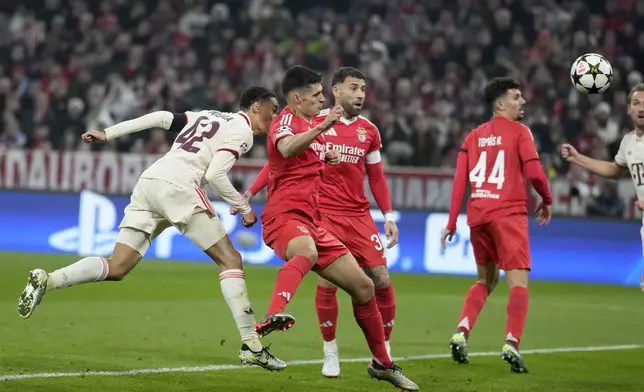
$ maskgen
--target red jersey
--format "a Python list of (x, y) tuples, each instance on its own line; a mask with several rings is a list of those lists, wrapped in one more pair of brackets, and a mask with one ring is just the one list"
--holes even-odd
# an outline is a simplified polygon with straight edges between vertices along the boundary
[(286, 159), (277, 149), (276, 144), (279, 139), (308, 131), (313, 127), (312, 123), (294, 114), (287, 106), (272, 121), (267, 137), (268, 165), (269, 169), (268, 180), (268, 197), (266, 205), (261, 215), (262, 221), (266, 222), (278, 215), (290, 212), (296, 213), (315, 221), (320, 220), (318, 205), (318, 190), (320, 186), (321, 176), (325, 166), (324, 160), (325, 150), (324, 135), (320, 135), (308, 148), (307, 150), (296, 157)]
[[(342, 155), (341, 163), (337, 165), (326, 165), (322, 178), (322, 183), (319, 193), (320, 211), (325, 214), (352, 216), (369, 215), (370, 203), (365, 194), (365, 187), (366, 165), (378, 163), (381, 159), (379, 151), (382, 146), (379, 132), (376, 126), (364, 117), (359, 116), (349, 120), (342, 118), (331, 128), (325, 132), (326, 150), (338, 150)], [(328, 113), (328, 108), (313, 119), (315, 126), (323, 121)]]
[(520, 213), (527, 213), (527, 199), (526, 184), (524, 176), (524, 166), (526, 162), (539, 159), (530, 130), (524, 124), (501, 117), (496, 117), (475, 129), (468, 134), (461, 148), (467, 155), (468, 161), (467, 170), (471, 187), (471, 194), (467, 208), (468, 226), (474, 226), (487, 223), (498, 217)]

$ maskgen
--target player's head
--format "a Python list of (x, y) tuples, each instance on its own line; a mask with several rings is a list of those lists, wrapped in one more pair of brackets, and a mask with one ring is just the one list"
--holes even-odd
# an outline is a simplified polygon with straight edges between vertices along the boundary
[(241, 110), (247, 113), (250, 119), (251, 125), (254, 133), (263, 135), (267, 134), (271, 123), (277, 112), (279, 105), (275, 93), (267, 88), (259, 86), (251, 86), (243, 91), (239, 100), (239, 106)]
[(526, 102), (521, 93), (521, 86), (519, 82), (511, 78), (505, 77), (499, 77), (491, 80), (486, 86), (484, 92), (484, 98), (486, 103), (492, 110), (495, 116), (501, 116), (516, 121), (523, 119), (524, 114), (523, 107)]
[(325, 99), (323, 94), (321, 82), (322, 78), (321, 74), (309, 68), (300, 65), (296, 65), (287, 69), (282, 81), (282, 89), (289, 105), (302, 115), (310, 118), (318, 115), (324, 104)]
[(366, 85), (366, 77), (363, 72), (358, 69), (351, 67), (341, 67), (333, 73), (332, 84), (333, 93), (336, 105), (341, 105), (348, 117), (354, 117), (360, 114), (364, 104)]
[(629, 115), (632, 121), (634, 126), (639, 130), (644, 131), (644, 83), (639, 83), (633, 87), (629, 94), (628, 99), (629, 104), (628, 109)]

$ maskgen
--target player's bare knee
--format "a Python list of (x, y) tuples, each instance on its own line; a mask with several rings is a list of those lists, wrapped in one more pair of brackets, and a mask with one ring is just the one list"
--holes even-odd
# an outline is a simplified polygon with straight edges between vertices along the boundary
[(116, 259), (116, 260), (112, 257), (106, 259), (108, 263), (109, 269), (108, 273), (105, 280), (110, 281), (119, 281), (123, 280), (128, 273), (132, 269), (127, 261), (122, 259)]
[(510, 288), (517, 287), (528, 287), (528, 283), (529, 269), (513, 269), (506, 271), (506, 280)]
[(365, 272), (369, 278), (373, 281), (374, 287), (379, 289), (382, 288), (386, 288), (390, 286), (391, 282), (389, 273), (387, 267), (383, 265), (384, 266), (378, 266), (369, 268), (365, 268)]
[(363, 279), (356, 281), (354, 288), (354, 292), (350, 293), (352, 297), (353, 301), (361, 304), (365, 303), (372, 299), (374, 295), (374, 282), (365, 275)]
[(325, 279), (321, 277), (318, 277), (317, 283), (319, 286), (328, 288), (332, 288), (336, 287), (334, 284)]
[(217, 262), (221, 270), (236, 269), (243, 269), (243, 263), (241, 255), (237, 250), (232, 250), (234, 251), (230, 252), (223, 258)]

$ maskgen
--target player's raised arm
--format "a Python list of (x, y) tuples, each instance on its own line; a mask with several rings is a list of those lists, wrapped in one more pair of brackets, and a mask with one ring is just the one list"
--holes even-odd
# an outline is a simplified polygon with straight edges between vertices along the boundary
[(594, 159), (579, 153), (571, 144), (563, 144), (560, 149), (562, 157), (569, 162), (577, 165), (596, 174), (606, 178), (617, 179), (622, 177), (628, 174), (628, 170), (626, 165), (626, 161), (621, 144), (614, 161), (606, 161)]
[(335, 106), (330, 112), (322, 123), (308, 131), (296, 134), (286, 126), (283, 128), (278, 129), (278, 133), (276, 136), (276, 148), (284, 157), (289, 158), (295, 157), (304, 152), (315, 139), (338, 121), (342, 114), (342, 106)]
[(131, 120), (127, 120), (107, 128), (103, 131), (97, 130), (90, 130), (82, 135), (83, 142), (90, 143), (96, 141), (105, 142), (117, 138), (121, 136), (154, 128), (160, 128), (166, 130), (171, 130), (179, 132), (187, 124), (187, 120), (185, 114), (174, 113), (167, 111), (156, 111)]

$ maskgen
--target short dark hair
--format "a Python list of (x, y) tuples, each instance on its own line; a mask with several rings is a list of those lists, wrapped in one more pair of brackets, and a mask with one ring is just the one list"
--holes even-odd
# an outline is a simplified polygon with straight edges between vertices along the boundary
[(486, 103), (489, 107), (493, 108), (495, 102), (500, 98), (506, 94), (509, 90), (514, 89), (521, 89), (521, 84), (514, 79), (507, 77), (497, 77), (488, 82), (484, 90), (484, 99)]
[(299, 65), (295, 65), (287, 69), (282, 81), (282, 91), (285, 96), (287, 96), (294, 90), (308, 87), (314, 84), (320, 83), (322, 79), (322, 75), (319, 73), (307, 67)]
[(636, 92), (640, 92), (644, 91), (644, 83), (637, 83), (630, 91), (628, 97), (628, 103), (630, 106), (633, 97)]
[(350, 77), (363, 80), (366, 82), (367, 79), (364, 73), (360, 70), (356, 68), (352, 67), (341, 67), (334, 72), (332, 79), (332, 86), (344, 83), (345, 80)]
[(248, 111), (253, 103), (260, 102), (272, 98), (276, 98), (276, 94), (272, 91), (264, 87), (260, 86), (252, 86), (245, 89), (241, 94), (239, 100), (239, 106), (241, 110)]

